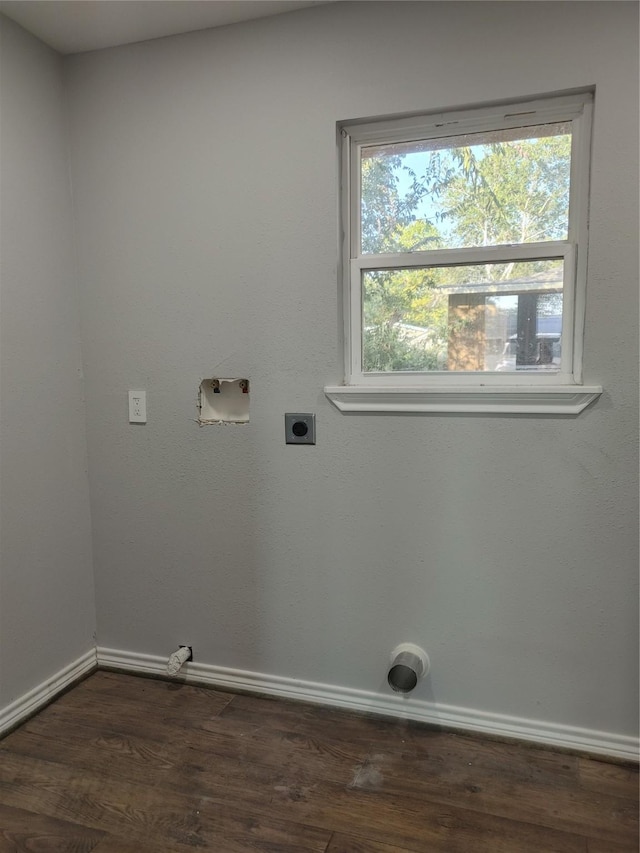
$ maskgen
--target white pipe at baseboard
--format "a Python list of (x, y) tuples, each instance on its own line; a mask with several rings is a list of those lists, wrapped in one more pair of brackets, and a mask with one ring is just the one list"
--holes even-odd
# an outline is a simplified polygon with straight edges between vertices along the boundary
[(192, 649), (188, 646), (179, 646), (177, 650), (172, 653), (168, 659), (166, 671), (169, 676), (176, 676), (185, 662), (192, 659)]

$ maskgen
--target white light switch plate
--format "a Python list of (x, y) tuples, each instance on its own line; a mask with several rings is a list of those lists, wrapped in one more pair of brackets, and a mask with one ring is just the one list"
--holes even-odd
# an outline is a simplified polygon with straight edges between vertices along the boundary
[(128, 393), (129, 397), (129, 423), (147, 423), (146, 404), (146, 391), (142, 390), (130, 389)]

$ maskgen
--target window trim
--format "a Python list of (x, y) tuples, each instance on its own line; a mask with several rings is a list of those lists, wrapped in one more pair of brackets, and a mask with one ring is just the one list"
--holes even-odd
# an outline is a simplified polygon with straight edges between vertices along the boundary
[[(339, 124), (338, 131), (340, 150), (341, 275), (343, 292), (344, 350), (344, 385), (324, 388), (329, 398), (343, 411), (490, 411), (576, 414), (601, 393), (601, 386), (581, 387), (586, 278), (586, 250), (588, 230), (588, 198), (592, 93), (586, 91), (575, 94), (450, 112)], [(567, 240), (467, 248), (426, 250), (399, 254), (361, 254), (360, 149), (370, 145), (456, 136), (511, 127), (525, 127), (571, 120), (572, 126), (571, 175)], [(417, 267), (426, 268), (451, 264), (557, 259), (564, 259), (564, 299), (563, 328), (570, 330), (563, 342), (561, 370), (546, 373), (438, 372), (416, 372), (362, 373), (362, 270)]]
[(434, 387), (412, 386), (325, 386), (324, 391), (327, 398), (343, 413), (405, 413), (409, 414), (432, 413), (485, 414), (577, 415), (599, 397), (603, 390), (601, 386), (567, 385), (532, 386), (526, 387), (480, 385), (464, 387), (459, 385)]

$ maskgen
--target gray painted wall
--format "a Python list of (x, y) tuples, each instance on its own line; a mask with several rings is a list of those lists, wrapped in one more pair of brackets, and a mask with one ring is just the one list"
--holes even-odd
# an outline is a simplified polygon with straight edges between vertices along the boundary
[(1, 444), (0, 707), (10, 703), (88, 651), (94, 643), (95, 619), (84, 406), (82, 384), (79, 316), (68, 161), (62, 90), (62, 62), (59, 56), (5, 17), (1, 21), (2, 126), (1, 138)]
[[(72, 57), (66, 62), (78, 235), (99, 642), (102, 646), (161, 655), (188, 641), (201, 662), (371, 690), (382, 690), (388, 652), (398, 641), (415, 641), (430, 653), (433, 673), (415, 694), (444, 704), (632, 735), (637, 734), (637, 501), (638, 91), (636, 3), (559, 3), (341, 3), (267, 20)], [(344, 417), (325, 400), (321, 386), (339, 382), (335, 122), (342, 119), (464, 105), (564, 90), (596, 84), (585, 381), (605, 385), (602, 398), (577, 419), (462, 417)], [(250, 377), (252, 385), (250, 425), (197, 427), (196, 393), (202, 377)], [(284, 411), (317, 412), (317, 447), (287, 447), (283, 439)], [(128, 387), (148, 389), (148, 425), (127, 424)]]

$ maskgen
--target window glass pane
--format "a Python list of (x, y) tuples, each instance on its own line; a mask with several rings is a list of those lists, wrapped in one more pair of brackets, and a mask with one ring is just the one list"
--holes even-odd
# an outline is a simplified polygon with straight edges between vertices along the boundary
[(421, 371), (503, 372), (559, 370), (561, 356), (563, 260), (558, 259), (529, 262), (362, 271), (363, 336), (363, 372)]
[(567, 239), (568, 224), (571, 137), (571, 122), (526, 127), (406, 143), (370, 146), (361, 149), (361, 253), (414, 252), (440, 248), (461, 248)]

